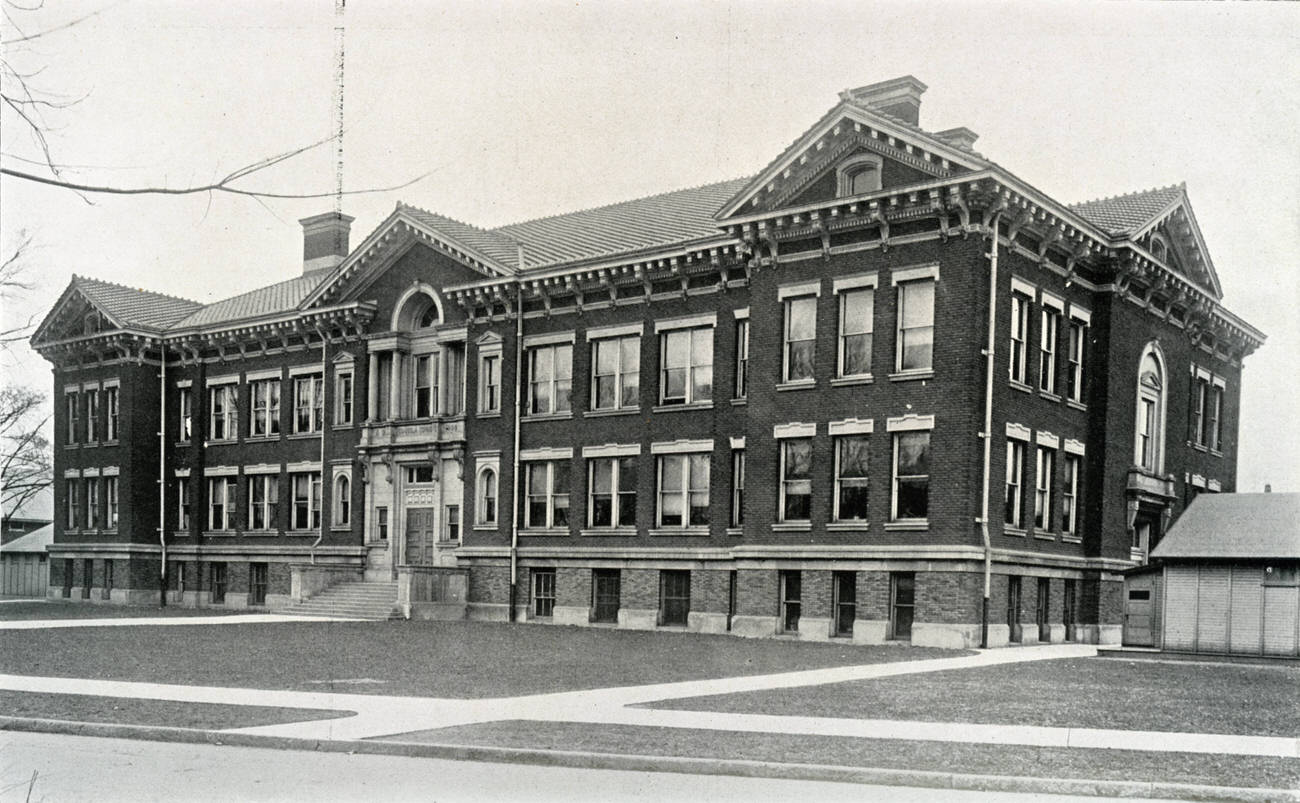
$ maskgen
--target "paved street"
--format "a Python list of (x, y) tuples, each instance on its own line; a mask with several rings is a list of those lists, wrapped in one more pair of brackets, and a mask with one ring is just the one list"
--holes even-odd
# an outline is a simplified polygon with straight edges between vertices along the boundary
[(51, 803), (92, 799), (99, 801), (217, 801), (238, 800), (313, 801), (353, 800), (490, 801), (525, 799), (532, 801), (654, 801), (663, 800), (754, 801), (801, 799), (823, 801), (922, 803), (926, 801), (1005, 801), (1009, 803), (1095, 801), (1099, 798), (975, 792), (714, 776), (560, 768), (368, 755), (331, 754), (8, 732), (0, 734), (0, 801), (26, 801), (32, 772), (38, 772), (29, 800)]

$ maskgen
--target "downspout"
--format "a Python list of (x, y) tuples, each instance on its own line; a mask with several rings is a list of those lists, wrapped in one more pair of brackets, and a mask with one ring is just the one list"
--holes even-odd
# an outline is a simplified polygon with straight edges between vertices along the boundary
[[(516, 620), (518, 565), (518, 549), (520, 517), (520, 451), (521, 439), (520, 432), (523, 397), (522, 391), (523, 323), (523, 281), (516, 279), (516, 319), (514, 371), (515, 386), (512, 467), (512, 518), (510, 556), (510, 576), (508, 621), (512, 622)], [(522, 243), (518, 250), (518, 269), (522, 272), (524, 265), (524, 249)]]
[(982, 496), (980, 524), (984, 557), (980, 648), (988, 648), (989, 612), (991, 589), (991, 542), (989, 529), (991, 456), (996, 325), (997, 321), (998, 243), (1000, 212), (994, 214), (991, 226), (991, 240), (992, 246), (988, 255), (990, 261), (989, 290), (989, 308), (986, 346), (984, 353), (986, 360), (986, 374), (983, 428), (981, 434), (983, 441), (983, 463)]
[(158, 476), (159, 498), (159, 541), (161, 554), (160, 579), (160, 607), (167, 607), (167, 546), (165, 534), (166, 528), (166, 475), (165, 471), (166, 459), (166, 345), (160, 342), (160, 365), (159, 442), (159, 472)]
[(328, 339), (318, 324), (314, 329), (322, 340), (321, 348), (322, 352), (321, 363), (322, 373), (321, 398), (322, 417), (320, 439), (320, 463), (321, 483), (319, 521), (318, 533), (316, 539), (310, 547), (310, 563), (314, 565), (316, 561), (316, 550), (322, 542), (324, 535), (324, 509), (328, 496), (328, 487), (325, 481), (326, 453), (326, 432), (327, 428), (324, 401), (328, 363), (327, 351), (328, 347)]

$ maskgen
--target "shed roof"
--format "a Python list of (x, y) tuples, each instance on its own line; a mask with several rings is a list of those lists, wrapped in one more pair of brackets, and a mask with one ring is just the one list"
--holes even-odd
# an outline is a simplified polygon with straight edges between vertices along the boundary
[(1285, 558), (1300, 559), (1300, 493), (1250, 493), (1216, 494), (1205, 493), (1197, 497), (1152, 551), (1151, 558), (1172, 559), (1207, 558), (1218, 559), (1270, 559)]

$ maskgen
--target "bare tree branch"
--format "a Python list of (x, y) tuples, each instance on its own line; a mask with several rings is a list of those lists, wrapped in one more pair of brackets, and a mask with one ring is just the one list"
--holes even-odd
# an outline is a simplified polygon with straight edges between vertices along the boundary
[(50, 444), (42, 431), (50, 419), (48, 414), (41, 415), (45, 402), (45, 395), (26, 388), (6, 387), (0, 389), (0, 516), (6, 519), (52, 483), (52, 454)]
[[(17, 38), (0, 41), (0, 45), (7, 46), (36, 39), (73, 27), (94, 17), (118, 4), (114, 3), (63, 24), (28, 35), (23, 35)], [(30, 8), (14, 5), (22, 11), (33, 11), (39, 9), (40, 5)]]
[[(233, 187), (223, 181), (212, 184), (179, 188), (157, 187), (119, 187), (87, 184), (60, 179), (40, 176), (0, 166), (0, 174), (28, 181), (90, 194), (135, 195), (189, 195), (210, 192), (220, 192), (249, 197), (269, 199), (309, 199), (333, 197), (340, 194), (334, 191), (307, 193), (281, 193), (259, 190), (249, 190)], [(390, 192), (408, 187), (428, 177), (432, 170), (400, 184), (383, 187), (343, 191), (343, 195), (360, 195)]]

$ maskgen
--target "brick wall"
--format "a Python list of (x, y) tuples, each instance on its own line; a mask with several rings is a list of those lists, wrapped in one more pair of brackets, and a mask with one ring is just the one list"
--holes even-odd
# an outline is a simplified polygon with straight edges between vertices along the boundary
[(773, 616), (777, 615), (778, 597), (778, 583), (777, 572), (772, 570), (764, 570), (738, 569), (737, 606), (736, 613), (740, 615)]

